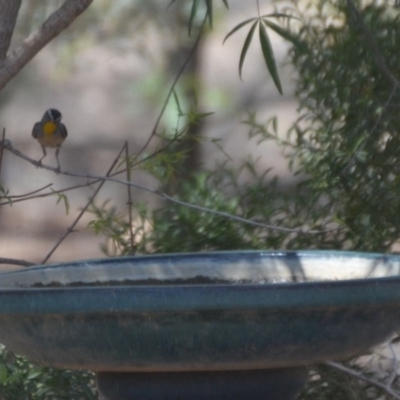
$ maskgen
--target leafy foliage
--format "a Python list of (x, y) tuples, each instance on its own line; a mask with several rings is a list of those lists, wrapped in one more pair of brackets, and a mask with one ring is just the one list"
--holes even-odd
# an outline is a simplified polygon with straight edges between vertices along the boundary
[[(338, 371), (326, 365), (321, 365), (317, 367), (313, 367), (310, 371), (310, 379), (308, 384), (304, 390), (299, 395), (296, 400), (362, 400), (385, 399), (385, 395), (382, 390), (372, 385), (353, 378), (344, 372)], [(361, 369), (352, 365), (352, 368), (361, 372)]]
[(286, 38), (291, 37), (288, 33), (277, 25), (268, 20), (268, 18), (275, 17), (282, 17), (291, 18), (290, 15), (279, 13), (271, 13), (273, 14), (264, 15), (246, 20), (234, 27), (225, 37), (224, 42), (232, 35), (239, 30), (250, 23), (253, 22), (247, 35), (241, 52), (239, 64), (239, 75), (242, 79), (242, 72), (243, 64), (254, 35), (255, 30), (258, 26), (259, 34), (259, 38), (263, 56), (270, 74), (280, 94), (283, 94), (282, 86), (280, 80), (278, 70), (273, 52), (273, 49), (267, 32), (266, 27), (270, 28), (280, 35)]
[(43, 367), (38, 366), (28, 362), (24, 358), (17, 356), (0, 345), (0, 399), (5, 400), (27, 399), (32, 400), (93, 400), (97, 398), (94, 383), (94, 374), (86, 372), (80, 372)]
[[(398, 211), (400, 204), (400, 188), (398, 150), (400, 145), (399, 90), (383, 72), (369, 41), (349, 10), (340, 2), (326, 0), (321, 2), (312, 20), (306, 20), (306, 15), (299, 15), (303, 22), (297, 34), (303, 45), (292, 47), (291, 59), (299, 75), (296, 92), (300, 100), (300, 116), (288, 134), (293, 141), (290, 147), (294, 161), (298, 167), (297, 172), (307, 176), (303, 186), (329, 206), (332, 214), (346, 226), (343, 242), (348, 248), (378, 251), (387, 251), (398, 240), (400, 223)], [(396, 49), (400, 39), (399, 12), (396, 8), (371, 3), (361, 11), (361, 15), (373, 36), (389, 70), (398, 71), (398, 59)], [(326, 9), (340, 17), (341, 21), (329, 24)]]

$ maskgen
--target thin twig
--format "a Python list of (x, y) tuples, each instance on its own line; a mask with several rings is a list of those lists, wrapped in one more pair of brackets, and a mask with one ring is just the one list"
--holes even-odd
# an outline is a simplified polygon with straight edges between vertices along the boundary
[[(133, 202), (132, 204), (131, 186), (127, 185), (128, 207), (129, 228), (130, 238), (131, 252), (133, 255), (134, 249), (134, 236), (133, 229), (132, 212), (132, 208)], [(129, 146), (127, 140), (125, 143), (125, 148), (126, 170), (126, 174), (128, 182), (131, 182), (131, 172), (129, 154)]]
[[(68, 176), (78, 177), (88, 179), (114, 182), (119, 184), (126, 185), (151, 193), (161, 198), (170, 202), (215, 215), (224, 217), (251, 225), (273, 230), (291, 233), (310, 234), (322, 234), (343, 229), (340, 227), (322, 230), (311, 230), (288, 228), (280, 226), (265, 224), (260, 222), (247, 219), (225, 212), (218, 211), (183, 201), (177, 199), (157, 190), (141, 185), (124, 180), (117, 179), (109, 176), (100, 176), (70, 172), (66, 171), (60, 171), (56, 168), (42, 164), (40, 167), (58, 174), (62, 174)], [(7, 150), (15, 155), (36, 166), (39, 166), (37, 161), (30, 158), (13, 147), (10, 141), (6, 141), (4, 147)]]
[[(178, 132), (174, 135), (174, 137), (169, 140), (168, 140), (167, 144), (157, 149), (147, 156), (142, 158), (138, 161), (134, 162), (131, 166), (132, 169), (149, 160), (155, 157), (159, 154), (163, 152), (169, 147), (173, 144), (185, 133), (187, 129), (187, 125), (184, 127)], [(122, 172), (125, 172), (125, 169), (117, 171), (112, 175), (112, 176), (116, 175)], [(135, 158), (139, 158), (140, 154), (138, 154)]]
[(1, 177), (2, 162), (3, 158), (3, 152), (5, 141), (5, 135), (6, 131), (5, 128), (3, 128), (2, 137), (0, 148), (0, 179)]
[(20, 266), (29, 267), (34, 265), (36, 264), (25, 260), (18, 259), (6, 258), (0, 257), (0, 264), (5, 264), (16, 265)]
[[(78, 189), (84, 187), (88, 187), (101, 181), (103, 181), (99, 179), (91, 181), (82, 184), (74, 185), (66, 188), (36, 195), (30, 195), (36, 192), (34, 192), (22, 195), (17, 195), (7, 196), (7, 198), (11, 200), (12, 203), (16, 203), (29, 200), (47, 197), (73, 190)], [(0, 206), (2, 206), (10, 204), (10, 200), (6, 202), (0, 203)], [(41, 189), (44, 189), (52, 186), (54, 184), (50, 184)], [(114, 177), (114, 174), (109, 175)]]
[(330, 361), (324, 362), (324, 364), (341, 371), (346, 373), (353, 377), (366, 382), (375, 386), (383, 390), (388, 394), (394, 398), (400, 400), (400, 394), (396, 392), (388, 385), (382, 383), (374, 379), (370, 378), (359, 372), (355, 370), (345, 366), (342, 364)]
[[(8, 201), (0, 202), (0, 207), (6, 205), (10, 205), (10, 199), (12, 203), (16, 203), (30, 200), (34, 199), (43, 198), (66, 192), (84, 187), (88, 187), (102, 181), (102, 179), (96, 179), (83, 184), (74, 185), (66, 188), (45, 193), (38, 195), (32, 195), (35, 193), (45, 189), (46, 188), (52, 186), (52, 184), (47, 185), (41, 189), (39, 189), (36, 191), (22, 195), (11, 195), (7, 196)], [(139, 161), (135, 162), (131, 165), (131, 169), (132, 169), (149, 160), (153, 158), (159, 154), (164, 151), (176, 141), (184, 132), (186, 128), (182, 128), (182, 129), (173, 139), (168, 141), (168, 143), (144, 158)], [(126, 172), (126, 167), (111, 173), (109, 177), (113, 177)], [(6, 145), (2, 146), (2, 144), (0, 141), (0, 150), (2, 151)]]
[(387, 346), (390, 351), (392, 355), (392, 366), (390, 374), (386, 381), (386, 384), (390, 386), (392, 385), (397, 377), (398, 361), (397, 355), (395, 349), (394, 351), (392, 340), (388, 340)]
[[(15, 199), (19, 199), (24, 198), (30, 196), (30, 198), (31, 198), (35, 197), (33, 195), (38, 193), (52, 186), (53, 184), (54, 183), (50, 183), (41, 188), (35, 190), (31, 192), (26, 193), (22, 195), (16, 195), (8, 196), (9, 199), (13, 201)], [(51, 194), (54, 194), (56, 192), (51, 192)]]
[(138, 157), (144, 152), (155, 135), (161, 120), (162, 116), (163, 116), (171, 96), (178, 81), (183, 73), (189, 62), (196, 50), (200, 41), (203, 31), (204, 26), (207, 18), (207, 15), (206, 15), (200, 27), (200, 30), (195, 42), (188, 55), (181, 67), (178, 71), (176, 76), (168, 92), (165, 100), (159, 114), (157, 118), (154, 126), (148, 139), (142, 148), (138, 153)]
[[(249, 220), (245, 218), (225, 212), (213, 210), (206, 207), (201, 206), (185, 202), (178, 199), (172, 197), (164, 193), (156, 191), (155, 194), (168, 201), (176, 204), (188, 207), (203, 212), (210, 213), (233, 220), (244, 223), (269, 229), (277, 230), (282, 232), (293, 233), (307, 233), (311, 234), (322, 233), (322, 231), (311, 230), (305, 231), (301, 229), (296, 229), (270, 225), (259, 222), (253, 220)], [(324, 233), (328, 231), (327, 229)]]
[[(30, 200), (34, 199), (43, 198), (51, 196), (73, 190), (85, 187), (88, 187), (103, 180), (101, 179), (96, 179), (83, 184), (79, 184), (68, 187), (61, 189), (37, 195), (31, 195), (36, 192), (29, 193), (22, 195), (13, 195), (7, 196), (7, 199), (11, 200), (12, 203), (16, 203)], [(183, 134), (185, 127), (177, 135), (164, 146), (163, 146), (149, 155), (131, 165), (131, 169), (135, 168), (142, 163), (154, 157), (164, 151), (179, 138), (180, 135)], [(126, 172), (126, 167), (111, 173), (109, 177), (113, 177)], [(0, 207), (5, 205), (9, 205), (11, 201), (7, 201), (0, 203)], [(53, 185), (50, 184), (41, 189), (44, 189)], [(1, 148), (1, 141), (0, 146)]]
[[(97, 179), (95, 180), (89, 181), (85, 183), (71, 186), (61, 189), (37, 195), (33, 195), (34, 193), (47, 188), (53, 185), (53, 184), (46, 185), (45, 187), (36, 191), (22, 195), (11, 195), (6, 197), (13, 203), (16, 203), (24, 201), (52, 196), (69, 191), (74, 190), (85, 187), (88, 187), (100, 182), (104, 179)], [(123, 169), (110, 174), (110, 178), (111, 177), (121, 174), (127, 171)], [(1, 203), (0, 201), (0, 206), (2, 206), (10, 204), (10, 201)]]
[[(54, 252), (68, 235), (72, 232), (74, 228), (95, 198), (106, 181), (107, 180), (103, 180), (96, 189), (86, 204), (82, 209), (71, 225), (53, 247), (43, 260), (41, 264), (45, 264)], [(117, 163), (120, 157), (124, 150), (125, 144), (120, 151), (118, 155), (112, 164), (107, 172), (106, 176), (108, 176)]]

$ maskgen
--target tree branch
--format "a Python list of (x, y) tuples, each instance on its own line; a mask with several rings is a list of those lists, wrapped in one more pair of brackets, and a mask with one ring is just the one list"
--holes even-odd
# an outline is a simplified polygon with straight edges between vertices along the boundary
[(13, 147), (9, 140), (5, 140), (5, 142), (0, 144), (2, 147), (18, 157), (21, 158), (35, 166), (51, 171), (58, 174), (101, 181), (109, 181), (139, 189), (157, 196), (169, 202), (207, 213), (227, 218), (239, 222), (267, 229), (275, 230), (289, 233), (312, 234), (321, 234), (344, 229), (341, 227), (336, 227), (323, 230), (315, 230), (290, 228), (274, 225), (267, 224), (257, 221), (248, 219), (232, 214), (212, 209), (180, 200), (156, 189), (130, 182), (126, 180), (117, 179), (107, 176), (103, 176), (93, 175), (63, 171), (43, 164), (39, 164), (38, 161), (32, 159)]
[(20, 266), (29, 267), (35, 265), (35, 263), (31, 262), (25, 260), (17, 259), (6, 258), (0, 257), (0, 264), (5, 264), (16, 265)]
[(376, 380), (377, 379), (370, 378), (358, 371), (345, 366), (336, 362), (328, 361), (324, 363), (324, 364), (343, 372), (344, 372), (353, 377), (357, 379), (361, 380), (377, 387), (383, 390), (395, 399), (400, 399), (400, 394), (395, 391), (390, 385), (384, 384)]
[[(93, 0), (65, 0), (61, 7), (49, 16), (45, 22), (34, 32), (29, 35), (11, 54), (0, 63), (0, 90), (4, 88), (9, 81), (46, 45), (55, 37), (68, 27), (78, 16), (86, 10)], [(6, 0), (11, 3), (14, 1)]]
[[(67, 229), (66, 231), (57, 242), (46, 256), (42, 261), (41, 264), (45, 264), (59, 246), (64, 240), (73, 230), (81, 218), (88, 208), (92, 203), (106, 181), (102, 180), (86, 204), (82, 209), (71, 225)], [(125, 143), (110, 167), (107, 172), (106, 176), (109, 177), (111, 173), (121, 156), (121, 155), (128, 144)]]

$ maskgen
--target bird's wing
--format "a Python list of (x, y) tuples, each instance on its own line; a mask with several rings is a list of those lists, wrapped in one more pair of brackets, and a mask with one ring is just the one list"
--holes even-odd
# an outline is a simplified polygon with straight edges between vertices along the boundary
[(42, 131), (42, 128), (40, 122), (36, 122), (34, 126), (32, 131), (32, 135), (35, 139), (36, 138), (41, 135)]
[(68, 134), (67, 130), (64, 124), (61, 123), (60, 125), (60, 129), (62, 137), (66, 138)]

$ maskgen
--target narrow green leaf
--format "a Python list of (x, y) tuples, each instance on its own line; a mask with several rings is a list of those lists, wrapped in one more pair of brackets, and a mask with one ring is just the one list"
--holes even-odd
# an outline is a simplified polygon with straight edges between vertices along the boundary
[(5, 365), (0, 365), (0, 382), (1, 386), (4, 386), (7, 380), (8, 374), (8, 373), (7, 369)]
[(213, 23), (213, 5), (212, 0), (205, 0), (207, 9), (207, 15), (209, 20), (210, 26), (212, 29)]
[(193, 24), (194, 19), (196, 15), (199, 2), (199, 0), (193, 0), (193, 2), (190, 16), (189, 23), (188, 31), (189, 37), (190, 37)]
[(300, 21), (300, 19), (299, 18), (288, 14), (280, 13), (272, 13), (263, 15), (259, 18), (263, 19), (264, 18), (271, 18), (269, 17), (276, 18), (281, 18), (296, 19)]
[(173, 90), (173, 95), (178, 111), (178, 116), (180, 116), (180, 117), (184, 115), (184, 114), (181, 108), (178, 96), (177, 95), (175, 90)]
[(277, 132), (277, 119), (278, 118), (274, 117), (272, 119), (272, 124), (273, 130), (276, 135)]
[(229, 5), (227, 0), (222, 0), (226, 8), (229, 9)]
[(29, 371), (29, 372), (26, 379), (29, 381), (34, 379), (41, 375), (43, 375), (43, 372), (39, 369), (34, 368)]
[(294, 45), (299, 48), (303, 48), (306, 46), (299, 40), (298, 40), (297, 36), (293, 34), (288, 30), (287, 30), (272, 22), (267, 20), (263, 20), (264, 24), (265, 24), (283, 38), (289, 41)]
[(251, 43), (254, 33), (256, 27), (259, 23), (257, 19), (256, 21), (252, 26), (246, 38), (241, 52), (239, 64), (239, 74), (241, 80), (242, 78), (242, 69), (246, 54)]
[(223, 43), (234, 33), (240, 29), (247, 24), (255, 20), (257, 20), (257, 18), (250, 18), (252, 19), (248, 19), (239, 24), (235, 27), (228, 33), (224, 39)]
[[(263, 23), (259, 23), (259, 28), (260, 42), (264, 58), (269, 72), (280, 94), (283, 94), (282, 88), (277, 67), (273, 53), (273, 51), (266, 29)], [(266, 21), (261, 21), (264, 22)]]
[(215, 112), (206, 112), (202, 113), (198, 113), (197, 115), (198, 119), (205, 118), (211, 115), (215, 114)]
[(70, 213), (69, 212), (70, 207), (69, 206), (69, 202), (67, 197), (65, 194), (57, 192), (50, 188), (50, 189), (58, 198), (56, 203), (57, 205), (61, 202), (64, 203), (65, 208), (66, 210), (66, 214)]

